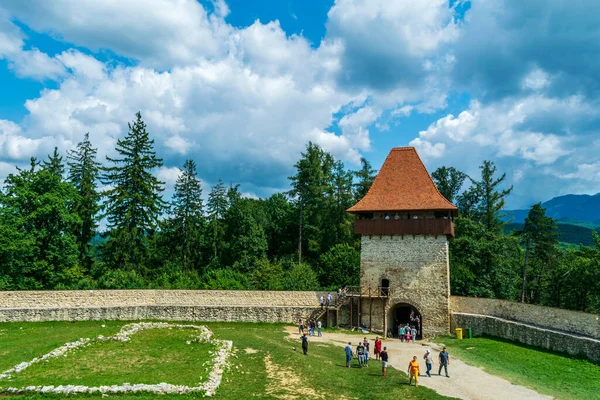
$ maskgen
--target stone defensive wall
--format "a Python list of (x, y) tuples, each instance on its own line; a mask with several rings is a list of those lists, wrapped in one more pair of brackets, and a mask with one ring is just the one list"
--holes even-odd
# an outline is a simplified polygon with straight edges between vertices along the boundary
[(186, 290), (80, 290), (77, 291), (0, 291), (0, 322), (18, 321), (83, 320), (132, 320), (147, 319), (213, 321), (266, 322), (280, 322), (291, 323), (307, 316), (318, 306), (320, 295), (326, 297), (328, 292), (317, 292), (301, 291), (295, 292), (273, 291)]
[(489, 335), (572, 355), (583, 356), (595, 361), (600, 361), (600, 315), (494, 299), (472, 298), (452, 296), (450, 301), (451, 317), (451, 328), (453, 332), (455, 328), (471, 328), (474, 336)]

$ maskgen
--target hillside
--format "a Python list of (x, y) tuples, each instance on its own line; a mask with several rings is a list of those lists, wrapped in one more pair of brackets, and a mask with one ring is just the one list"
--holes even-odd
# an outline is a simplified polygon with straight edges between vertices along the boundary
[[(600, 193), (593, 195), (576, 195), (572, 194), (556, 197), (541, 204), (546, 210), (547, 215), (555, 219), (560, 223), (572, 226), (580, 226), (588, 228), (595, 228), (600, 227)], [(523, 223), (528, 213), (528, 210), (505, 210), (509, 215), (504, 219), (513, 223)]]
[[(559, 223), (557, 226), (557, 230), (560, 236), (559, 241), (563, 243), (566, 243), (578, 246), (578, 245), (582, 244), (586, 246), (593, 246), (593, 242), (592, 229), (585, 227), (576, 225)], [(519, 230), (523, 229), (523, 223), (510, 223), (505, 226), (504, 231), (508, 234), (515, 230)], [(600, 228), (595, 228), (595, 229), (600, 235)]]

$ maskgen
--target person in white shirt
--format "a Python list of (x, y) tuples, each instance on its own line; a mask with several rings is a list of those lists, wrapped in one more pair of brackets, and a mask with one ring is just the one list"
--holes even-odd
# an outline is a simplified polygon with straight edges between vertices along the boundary
[(321, 321), (319, 320), (317, 323), (318, 336), (321, 337), (322, 335), (321, 331), (322, 325)]

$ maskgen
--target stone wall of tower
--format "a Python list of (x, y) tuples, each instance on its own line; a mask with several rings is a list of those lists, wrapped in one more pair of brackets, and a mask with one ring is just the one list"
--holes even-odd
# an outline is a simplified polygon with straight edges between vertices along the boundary
[[(411, 305), (419, 311), (423, 320), (423, 337), (430, 337), (449, 333), (450, 321), (449, 299), (450, 295), (449, 278), (448, 241), (444, 235), (434, 236), (415, 235), (393, 236), (374, 236), (362, 236), (361, 251), (361, 288), (374, 288), (381, 285), (382, 278), (389, 280), (392, 293), (386, 313), (389, 328), (394, 322), (394, 306), (403, 303)], [(362, 324), (368, 324), (369, 312), (364, 303), (362, 307)], [(383, 321), (373, 321), (373, 326), (382, 325)], [(382, 316), (378, 311), (379, 320)]]

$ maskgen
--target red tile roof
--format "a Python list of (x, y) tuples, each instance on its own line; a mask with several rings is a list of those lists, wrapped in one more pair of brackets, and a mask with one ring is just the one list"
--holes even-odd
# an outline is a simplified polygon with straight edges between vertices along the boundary
[(346, 211), (353, 213), (368, 212), (415, 211), (453, 211), (453, 215), (457, 213), (457, 207), (450, 203), (438, 190), (416, 151), (414, 147), (399, 147), (391, 150), (367, 194), (356, 204)]

